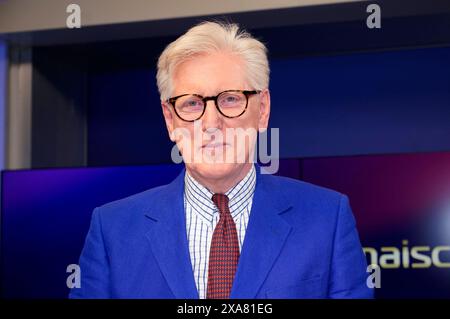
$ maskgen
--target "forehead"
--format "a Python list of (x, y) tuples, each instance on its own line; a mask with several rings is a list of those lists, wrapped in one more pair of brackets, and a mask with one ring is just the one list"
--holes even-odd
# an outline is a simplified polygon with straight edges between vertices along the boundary
[(204, 54), (193, 57), (177, 66), (173, 77), (174, 95), (189, 93), (195, 93), (203, 95), (214, 95), (222, 91), (232, 89), (248, 89), (246, 78), (245, 65), (243, 60), (239, 56), (228, 53), (221, 53)]

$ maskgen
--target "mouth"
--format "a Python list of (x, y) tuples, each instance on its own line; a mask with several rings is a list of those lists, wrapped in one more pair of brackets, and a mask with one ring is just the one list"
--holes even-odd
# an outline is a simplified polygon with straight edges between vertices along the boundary
[(209, 150), (213, 150), (223, 148), (227, 146), (228, 144), (221, 142), (212, 142), (202, 145), (201, 149)]

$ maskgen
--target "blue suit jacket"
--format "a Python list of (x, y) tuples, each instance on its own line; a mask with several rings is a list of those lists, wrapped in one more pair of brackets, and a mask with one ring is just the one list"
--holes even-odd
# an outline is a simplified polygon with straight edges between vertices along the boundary
[[(230, 298), (371, 298), (374, 292), (366, 286), (366, 262), (358, 236), (355, 223), (347, 197), (337, 192), (293, 179), (261, 174), (258, 167), (257, 178), (251, 213)], [(184, 170), (172, 183), (145, 191), (127, 198), (107, 204), (94, 210), (90, 227), (80, 259), (81, 287), (71, 289), (70, 298), (198, 298), (190, 259), (185, 222), (183, 194), (184, 188)]]

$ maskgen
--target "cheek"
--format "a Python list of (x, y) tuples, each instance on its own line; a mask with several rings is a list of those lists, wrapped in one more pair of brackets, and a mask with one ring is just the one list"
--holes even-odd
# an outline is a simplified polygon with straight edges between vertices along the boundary
[(240, 117), (235, 119), (235, 120), (232, 127), (238, 128), (237, 127), (245, 129), (252, 128), (258, 129), (259, 115), (259, 113), (255, 112), (257, 111), (253, 109), (249, 110), (249, 108), (246, 113), (245, 113)]
[(260, 116), (260, 104), (255, 102), (256, 101), (251, 101), (254, 103), (249, 104), (247, 111), (249, 113), (248, 115), (250, 119), (250, 120), (254, 125), (258, 125), (259, 120)]
[(175, 114), (172, 115), (174, 115), (173, 122), (173, 126), (174, 130), (184, 131), (188, 131), (190, 132), (192, 128), (191, 127), (193, 126), (192, 123), (184, 121), (178, 118), (179, 117)]
[(194, 135), (191, 125), (188, 125), (189, 123), (182, 121), (178, 119), (175, 119), (172, 134), (174, 140), (180, 148), (183, 144), (186, 145), (186, 143), (190, 142)]
[(253, 116), (248, 116), (246, 117), (242, 116), (242, 117), (234, 119), (236, 121), (228, 122), (226, 128), (230, 129), (229, 133), (223, 132), (227, 135), (226, 140), (231, 143), (236, 147), (243, 144), (248, 145), (249, 141), (255, 142), (258, 132), (258, 122), (257, 117)]

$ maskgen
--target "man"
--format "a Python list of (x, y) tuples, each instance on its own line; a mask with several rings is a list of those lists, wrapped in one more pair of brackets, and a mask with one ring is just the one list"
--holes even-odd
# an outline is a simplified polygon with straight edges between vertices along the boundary
[(158, 61), (157, 83), (160, 92), (162, 109), (169, 136), (177, 144), (185, 163), (185, 169), (171, 184), (149, 190), (95, 209), (80, 261), (81, 273), (81, 288), (71, 289), (71, 298), (371, 298), (372, 292), (366, 285), (366, 264), (347, 197), (337, 192), (296, 180), (264, 174), (253, 162), (256, 133), (267, 129), (270, 114), (269, 69), (265, 45), (234, 25), (205, 22), (192, 28), (165, 49)]

